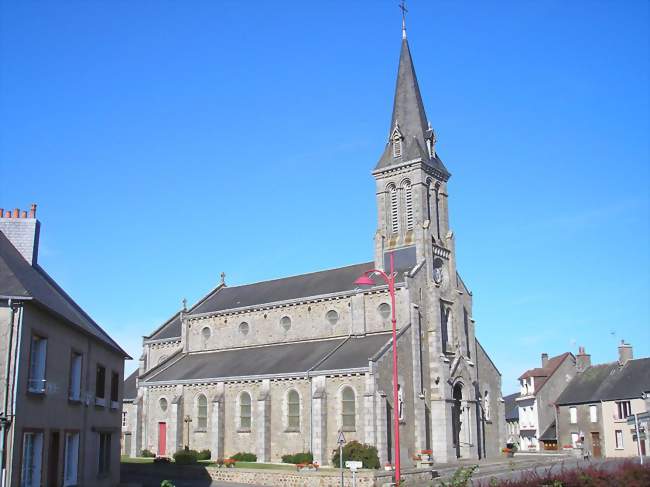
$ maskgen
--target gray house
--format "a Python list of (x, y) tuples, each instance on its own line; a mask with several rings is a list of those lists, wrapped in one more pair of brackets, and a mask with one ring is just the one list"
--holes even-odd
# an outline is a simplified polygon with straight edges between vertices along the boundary
[[(581, 448), (594, 457), (625, 457), (636, 456), (639, 451), (644, 455), (650, 450), (645, 434), (638, 445), (634, 426), (627, 424), (627, 418), (636, 413), (642, 413), (648, 410), (643, 391), (650, 389), (650, 358), (632, 359), (632, 346), (622, 342), (619, 347), (619, 361), (591, 366), (589, 357), (582, 347), (578, 358), (580, 364), (577, 374), (556, 401), (559, 440), (564, 449), (572, 449)], [(647, 431), (647, 424), (640, 425)]]
[(119, 440), (123, 366), (127, 354), (107, 335), (37, 263), (39, 226), (34, 204), (30, 212), (0, 212), (0, 427), (0, 456), (2, 464), (0, 485), (28, 487), (46, 486), (115, 486), (119, 481)]

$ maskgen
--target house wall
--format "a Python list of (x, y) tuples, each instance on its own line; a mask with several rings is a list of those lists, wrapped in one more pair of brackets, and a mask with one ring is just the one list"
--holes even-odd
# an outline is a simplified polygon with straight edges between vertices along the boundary
[[(12, 451), (11, 480), (15, 485), (19, 484), (23, 432), (32, 429), (43, 431), (44, 435), (42, 465), (42, 475), (45, 480), (48, 470), (50, 443), (53, 433), (58, 432), (60, 436), (57, 476), (63, 478), (63, 444), (65, 431), (80, 431), (79, 484), (89, 486), (113, 486), (119, 482), (121, 402), (124, 357), (32, 304), (26, 304), (24, 308), (20, 342), (16, 403), (17, 414), (13, 425), (15, 433), (11, 445)], [(44, 394), (27, 393), (29, 354), (32, 332), (47, 338), (46, 389)], [(68, 401), (70, 361), (72, 349), (83, 354), (81, 403)], [(98, 476), (99, 431), (112, 434), (110, 474), (105, 476)], [(106, 406), (100, 407), (94, 405), (96, 369), (98, 363), (106, 367)], [(110, 384), (112, 371), (119, 374), (118, 407), (110, 408)]]
[[(603, 426), (605, 441), (605, 455), (608, 457), (628, 457), (637, 456), (637, 443), (633, 441), (634, 425), (628, 425), (625, 418), (618, 418), (618, 414), (617, 401), (606, 401), (602, 403), (603, 419)], [(645, 403), (641, 398), (630, 399), (631, 410), (632, 414), (645, 412), (646, 408)], [(615, 435), (616, 430), (621, 430), (623, 435), (623, 447), (617, 449)], [(650, 455), (650, 442), (645, 439), (646, 452)]]
[(560, 394), (564, 391), (568, 384), (576, 374), (576, 368), (574, 356), (568, 356), (536, 393), (537, 405), (538, 428), (536, 434), (537, 438), (545, 432), (555, 419), (555, 403)]
[(489, 358), (480, 344), (476, 351), (476, 364), (478, 379), (478, 397), (480, 397), (479, 408), (484, 420), (483, 424), (478, 423), (478, 428), (482, 427), (479, 439), (483, 457), (493, 457), (501, 455), (501, 448), (505, 447), (506, 442), (505, 419), (505, 408), (501, 394), (501, 375)]
[[(580, 438), (584, 437), (583, 448), (592, 455), (594, 451), (592, 437), (592, 433), (598, 433), (601, 444), (601, 454), (605, 457), (605, 450), (604, 446), (605, 438), (603, 426), (603, 410), (600, 402), (595, 403), (570, 405), (562, 405), (557, 408), (558, 447), (561, 448), (572, 444), (572, 433), (577, 433)], [(591, 422), (590, 407), (596, 405), (597, 415), (597, 422)], [(576, 407), (576, 422), (572, 424), (570, 416), (570, 407)]]

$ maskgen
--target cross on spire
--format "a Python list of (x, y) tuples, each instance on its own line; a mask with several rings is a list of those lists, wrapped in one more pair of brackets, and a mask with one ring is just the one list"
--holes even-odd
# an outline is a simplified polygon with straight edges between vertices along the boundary
[(402, 12), (402, 35), (403, 39), (406, 39), (406, 26), (405, 22), (406, 14), (408, 11), (405, 0), (401, 0), (400, 4), (398, 6)]

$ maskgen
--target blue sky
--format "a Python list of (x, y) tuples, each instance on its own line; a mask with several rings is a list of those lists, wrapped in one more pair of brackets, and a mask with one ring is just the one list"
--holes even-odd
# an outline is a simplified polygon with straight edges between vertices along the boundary
[[(361, 262), (372, 258), (376, 214), (372, 171), (387, 136), (400, 42), (400, 15), (396, 0), (356, 2), (175, 2), (129, 1), (0, 2), (0, 206), (25, 208), (36, 201), (42, 226), (40, 264), (136, 358), (142, 338), (178, 309), (183, 296), (193, 302), (218, 283), (222, 270), (233, 285)], [(595, 362), (615, 359), (617, 339), (632, 342), (636, 356), (650, 356), (648, 12), (647, 1), (565, 1), (459, 2), (409, 1), (408, 35), (429, 120), (439, 135), (438, 151), (453, 175), (450, 184), (451, 223), (456, 235), (459, 269), (473, 293), (478, 336), (504, 375), (504, 392), (512, 392), (521, 371), (538, 364), (541, 352), (556, 354), (585, 345)]]

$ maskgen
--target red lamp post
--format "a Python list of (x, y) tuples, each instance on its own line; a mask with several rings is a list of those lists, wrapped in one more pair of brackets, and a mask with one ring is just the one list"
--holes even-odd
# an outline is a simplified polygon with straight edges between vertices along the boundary
[(353, 283), (363, 286), (371, 286), (376, 284), (371, 277), (373, 275), (378, 275), (387, 283), (391, 302), (392, 340), (393, 364), (393, 405), (394, 427), (395, 449), (395, 485), (399, 486), (401, 478), (400, 459), (399, 417), (398, 378), (398, 365), (397, 346), (396, 327), (395, 282), (396, 274), (394, 271), (394, 257), (392, 251), (390, 254), (390, 273), (387, 274), (381, 270), (374, 269), (367, 271)]

